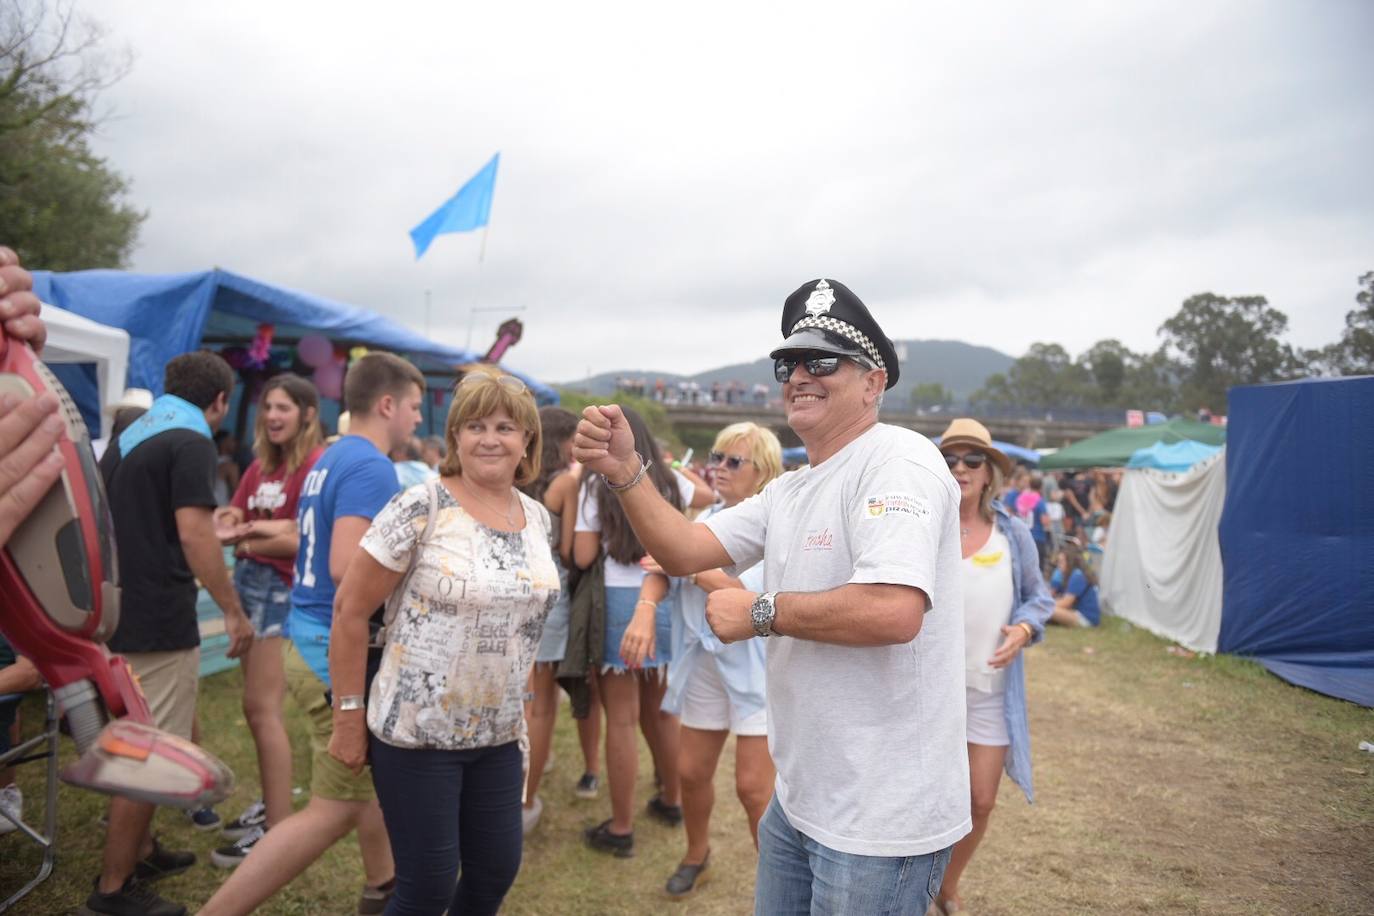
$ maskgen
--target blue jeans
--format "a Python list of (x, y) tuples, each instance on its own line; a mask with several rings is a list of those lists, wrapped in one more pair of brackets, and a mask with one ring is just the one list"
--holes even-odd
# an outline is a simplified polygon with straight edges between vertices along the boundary
[(256, 638), (279, 637), (283, 635), (283, 626), (290, 608), (290, 595), (291, 587), (272, 566), (242, 556), (236, 560), (233, 575), (233, 583), (239, 595), (243, 609), (252, 624)]
[(522, 754), (516, 742), (474, 750), (402, 749), (370, 737), (372, 775), (391, 845), (396, 869), (396, 890), (385, 911), (386, 916), (421, 914), (460, 916), (497, 913), (519, 870), (522, 851), (521, 793), (524, 779)]
[(840, 852), (825, 846), (794, 829), (774, 797), (759, 825), (759, 852), (754, 916), (847, 916), (852, 913), (867, 916), (923, 916), (940, 888), (953, 846), (929, 854), (903, 857), (867, 856)]

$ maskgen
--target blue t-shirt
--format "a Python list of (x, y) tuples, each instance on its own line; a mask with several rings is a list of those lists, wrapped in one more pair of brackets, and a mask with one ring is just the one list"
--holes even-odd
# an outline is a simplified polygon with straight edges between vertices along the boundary
[(336, 586), (330, 574), (329, 561), (334, 525), (339, 518), (353, 515), (371, 520), (400, 489), (393, 463), (367, 439), (349, 434), (327, 449), (309, 472), (303, 484), (297, 511), (299, 538), (287, 631), (306, 662), (328, 684), (327, 635), (331, 623)]
[(1074, 609), (1094, 626), (1099, 625), (1101, 616), (1097, 587), (1089, 582), (1087, 578), (1081, 570), (1075, 569), (1070, 575), (1067, 589), (1063, 585), (1062, 571), (1056, 568), (1051, 576), (1050, 589), (1057, 596), (1065, 593), (1074, 595), (1076, 599)]

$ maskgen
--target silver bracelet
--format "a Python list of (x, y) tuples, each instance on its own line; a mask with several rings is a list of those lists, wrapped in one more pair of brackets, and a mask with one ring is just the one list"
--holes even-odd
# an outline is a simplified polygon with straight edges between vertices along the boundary
[(617, 485), (611, 482), (610, 479), (603, 474), (603, 479), (610, 490), (617, 493), (626, 491), (632, 488), (641, 482), (647, 472), (647, 463), (642, 454), (636, 453), (637, 457), (639, 457), (641, 462), (641, 467), (633, 478), (627, 483), (623, 485)]

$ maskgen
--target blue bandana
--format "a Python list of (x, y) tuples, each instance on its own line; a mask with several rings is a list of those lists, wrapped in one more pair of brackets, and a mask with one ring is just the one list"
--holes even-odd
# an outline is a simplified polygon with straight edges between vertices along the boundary
[(126, 429), (119, 437), (120, 457), (125, 457), (140, 444), (165, 431), (176, 429), (187, 429), (201, 434), (208, 438), (214, 437), (202, 409), (176, 396), (165, 394), (156, 399), (148, 411)]

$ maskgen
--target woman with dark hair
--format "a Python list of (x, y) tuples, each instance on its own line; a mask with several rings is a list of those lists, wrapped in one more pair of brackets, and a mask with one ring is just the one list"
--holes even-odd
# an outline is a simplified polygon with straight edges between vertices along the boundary
[[(541, 501), (549, 511), (555, 536), (555, 555), (560, 581), (560, 594), (546, 621), (531, 674), (525, 713), (529, 731), (530, 755), (521, 825), (526, 834), (535, 827), (543, 810), (538, 792), (549, 756), (558, 705), (558, 687), (554, 674), (567, 649), (571, 593), (567, 569), (571, 565), (577, 494), (580, 486), (581, 468), (571, 466), (571, 441), (579, 419), (569, 411), (552, 405), (538, 410), (543, 439), (540, 476), (521, 490), (529, 497)], [(599, 767), (600, 707), (594, 702), (594, 713), (576, 721), (586, 767), (575, 791), (581, 796), (589, 790), (594, 798)]]
[(972, 831), (955, 844), (929, 916), (964, 912), (959, 882), (986, 832), (1004, 771), (1032, 799), (1031, 770), (1023, 650), (1040, 639), (1052, 605), (1041, 575), (1036, 543), (1026, 523), (1011, 514), (999, 499), (1005, 475), (1012, 471), (1011, 460), (993, 445), (986, 426), (968, 417), (953, 420), (940, 439), (940, 448), (960, 491), (959, 513), (965, 646), (966, 728)]
[[(659, 793), (647, 804), (650, 815), (674, 827), (682, 821), (678, 772), (678, 718), (660, 712), (670, 654), (673, 596), (667, 578), (647, 574), (639, 562), (646, 554), (616, 497), (602, 476), (594, 475), (583, 482), (578, 502), (572, 559), (581, 570), (603, 561), (606, 592), (606, 621), (602, 668), (597, 680), (607, 717), (606, 754), (613, 817), (586, 831), (585, 838), (591, 847), (625, 858), (633, 853), (633, 798), (638, 759), (634, 730), (637, 721), (650, 748), (661, 783)], [(678, 509), (707, 506), (713, 499), (712, 493), (666, 465), (646, 423), (634, 410), (623, 409), (651, 484)]]
[(282, 644), (283, 626), (290, 607), (290, 593), (298, 541), (295, 516), (303, 482), (324, 448), (319, 421), (319, 393), (311, 382), (290, 372), (273, 377), (265, 384), (258, 404), (254, 436), (254, 460), (242, 477), (229, 505), (216, 510), (215, 523), (222, 542), (235, 545), (234, 583), (256, 635), (252, 648), (240, 658), (244, 680), (243, 708), (257, 751), (263, 797), (224, 827), (225, 835), (236, 841), (211, 853), (212, 864), (226, 868), (236, 867), (267, 830), (292, 813), (291, 782), (292, 751), (283, 720), (283, 702), (286, 686)]
[(1060, 625), (1078, 627), (1094, 627), (1099, 625), (1101, 616), (1097, 585), (1093, 574), (1079, 546), (1073, 540), (1065, 543), (1054, 559), (1054, 568), (1049, 585), (1055, 604), (1050, 621)]

